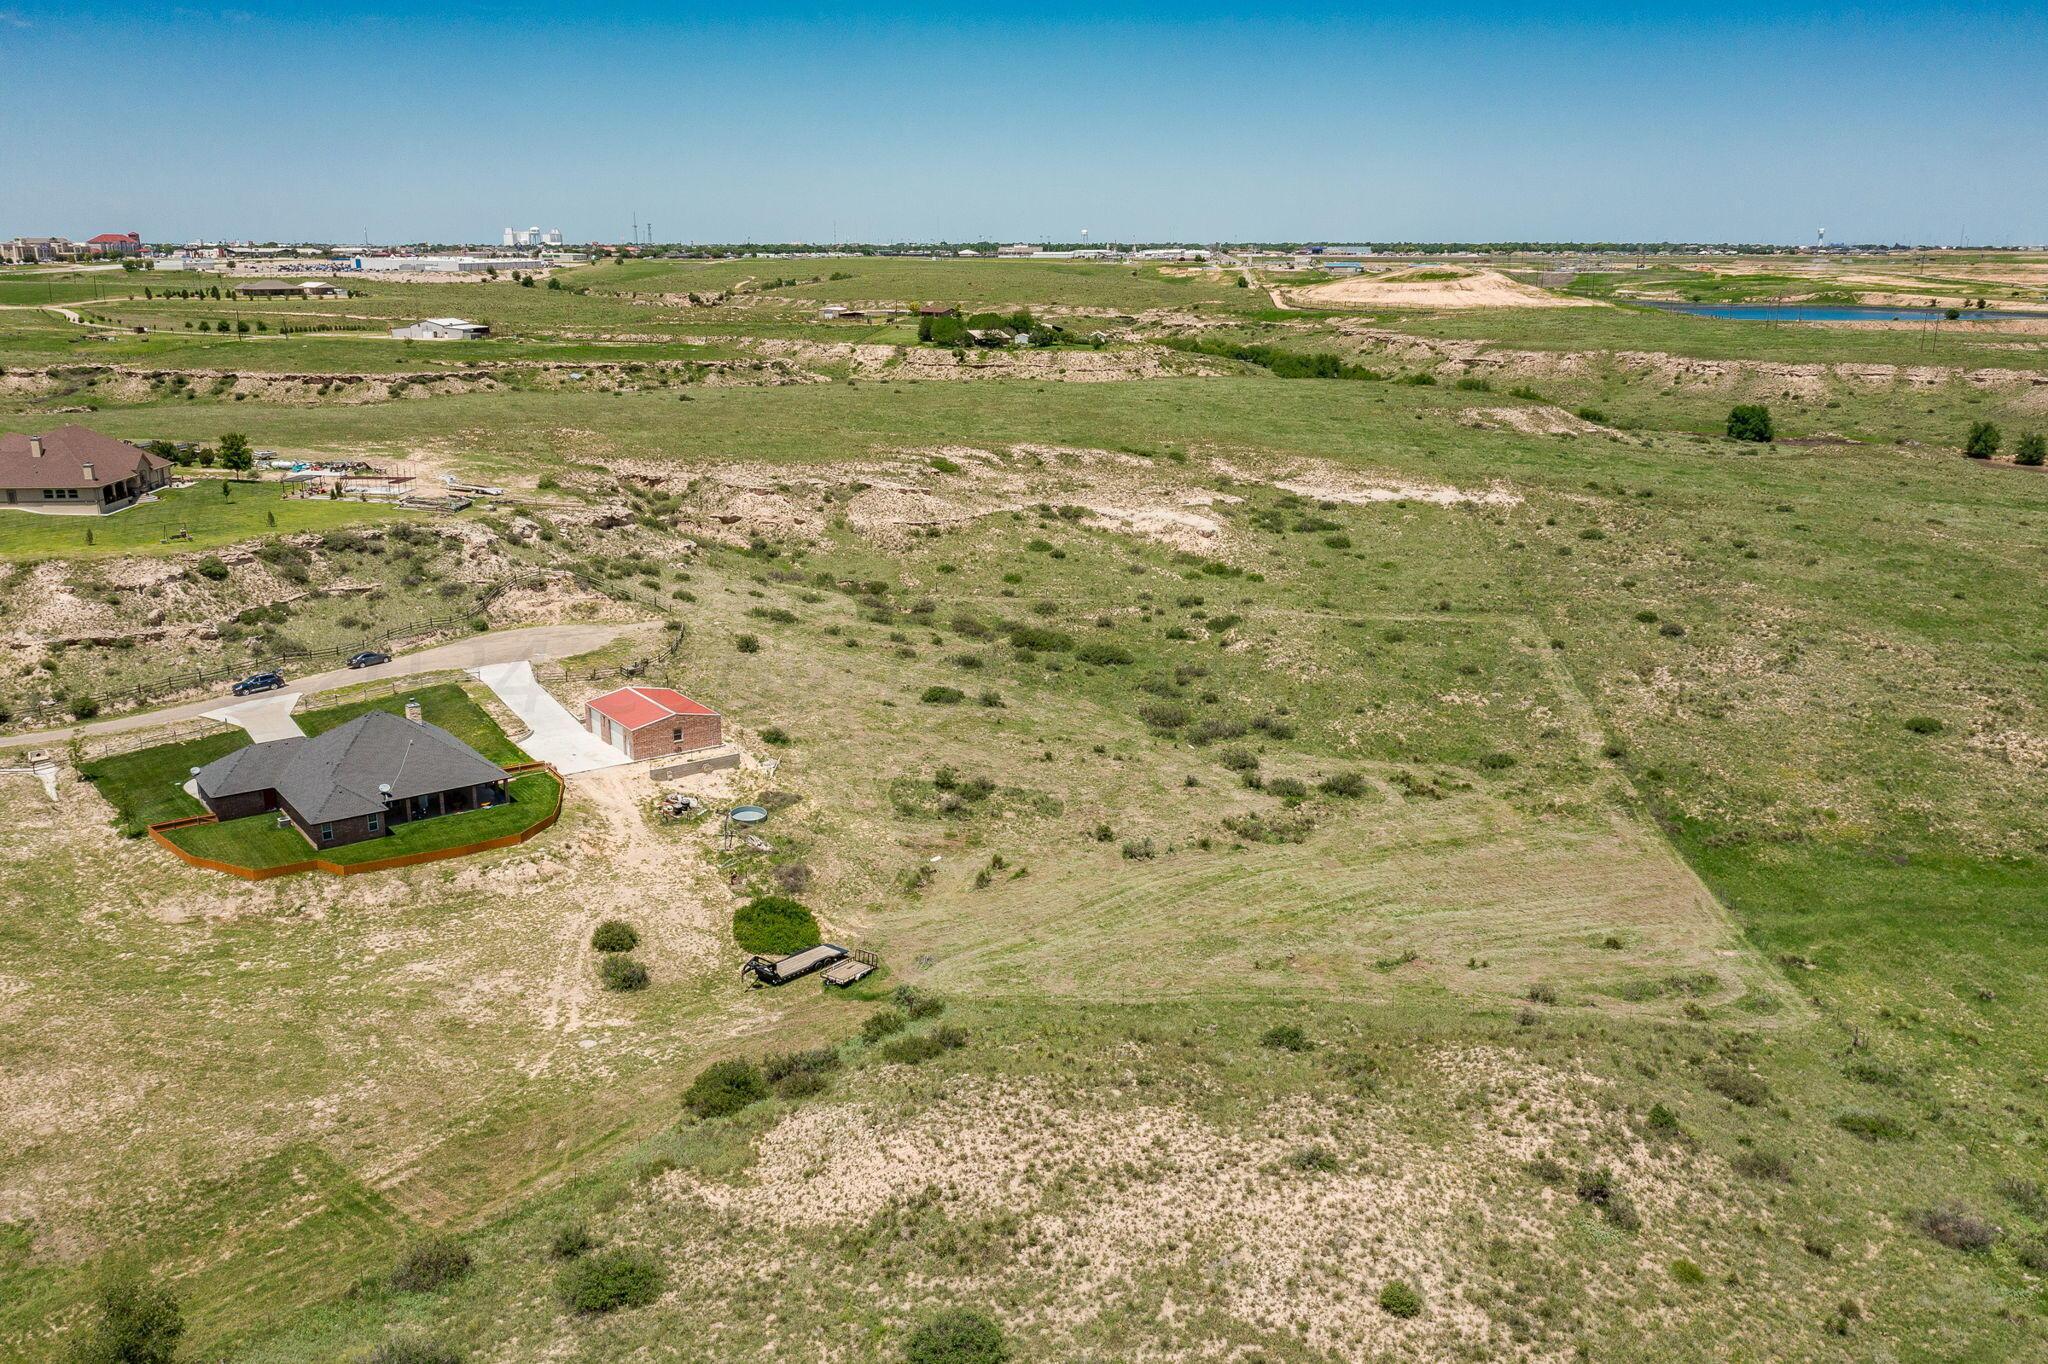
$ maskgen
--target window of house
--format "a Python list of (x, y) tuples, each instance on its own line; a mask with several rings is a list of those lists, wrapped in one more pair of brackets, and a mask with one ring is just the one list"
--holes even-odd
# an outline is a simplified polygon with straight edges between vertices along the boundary
[(332, 841), (334, 837), (334, 826), (331, 824), (323, 824), (320, 830), (320, 834), (322, 842)]
[(377, 815), (372, 815), (368, 817), (367, 824), (368, 831), (374, 833), (379, 832), (381, 825), (381, 817)]
[(672, 730), (672, 740), (680, 743), (683, 739), (683, 729), (679, 726)]

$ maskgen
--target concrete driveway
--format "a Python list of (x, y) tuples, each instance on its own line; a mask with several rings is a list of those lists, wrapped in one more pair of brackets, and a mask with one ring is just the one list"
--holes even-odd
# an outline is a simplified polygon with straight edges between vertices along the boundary
[(244, 728), (255, 742), (302, 736), (303, 732), (291, 715), (302, 694), (295, 691), (275, 694), (206, 712), (203, 717)]
[(496, 694), (533, 732), (519, 743), (534, 759), (550, 763), (564, 775), (624, 765), (631, 760), (624, 754), (587, 731), (572, 714), (537, 681), (529, 662), (520, 661), (473, 668), (468, 671)]
[[(359, 670), (337, 669), (292, 680), (297, 693), (307, 696), (364, 682), (456, 670), (473, 670), (479, 666), (516, 660), (536, 661), (571, 657), (601, 648), (628, 634), (654, 631), (653, 623), (536, 626), (482, 634), (397, 657), (389, 663)], [(0, 737), (0, 751), (17, 748), (55, 746), (78, 736), (136, 731), (203, 717), (222, 708), (219, 697), (62, 728)]]

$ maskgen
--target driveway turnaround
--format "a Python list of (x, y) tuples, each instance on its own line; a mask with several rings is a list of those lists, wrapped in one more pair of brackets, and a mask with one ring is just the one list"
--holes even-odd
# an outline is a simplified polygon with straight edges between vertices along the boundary
[[(358, 670), (338, 669), (291, 680), (295, 691), (308, 696), (360, 683), (456, 670), (508, 661), (558, 659), (592, 651), (628, 635), (653, 631), (652, 623), (540, 625), (482, 634), (397, 657), (388, 663)], [(219, 697), (38, 732), (0, 736), (0, 750), (60, 744), (75, 737), (135, 731), (203, 717), (221, 708)]]
[(625, 754), (591, 734), (537, 681), (529, 662), (522, 661), (484, 666), (469, 670), (533, 730), (519, 745), (534, 758), (551, 764), (564, 775), (623, 765), (631, 761)]
[(206, 712), (203, 717), (244, 728), (257, 743), (278, 739), (303, 736), (303, 732), (291, 715), (302, 694), (295, 691), (267, 696)]

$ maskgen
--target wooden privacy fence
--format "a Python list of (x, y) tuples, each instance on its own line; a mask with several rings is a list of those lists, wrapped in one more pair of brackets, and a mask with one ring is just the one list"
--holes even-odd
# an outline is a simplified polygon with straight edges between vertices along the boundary
[(220, 861), (189, 852), (167, 837), (172, 831), (220, 822), (212, 813), (159, 822), (147, 827), (148, 837), (189, 865), (254, 881), (315, 871), (342, 877), (439, 861), (521, 844), (551, 827), (559, 818), (566, 783), (550, 764), (537, 761), (506, 765), (503, 770), (512, 777), (543, 770), (556, 776), (555, 798), (551, 807), (541, 819), (522, 830), (485, 840), (356, 863), (339, 863), (316, 857), (271, 867), (253, 868)]

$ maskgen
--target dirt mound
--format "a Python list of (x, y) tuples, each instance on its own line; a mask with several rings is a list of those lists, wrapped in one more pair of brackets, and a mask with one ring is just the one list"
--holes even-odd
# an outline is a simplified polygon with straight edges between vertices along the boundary
[(1603, 306), (1591, 300), (1571, 298), (1515, 281), (1493, 270), (1467, 271), (1455, 268), (1425, 268), (1376, 277), (1358, 277), (1284, 291), (1291, 302), (1310, 307), (1348, 306), (1463, 309), (1478, 308), (1585, 307)]
[(1466, 409), (1456, 414), (1459, 424), (1475, 429), (1511, 431), (1527, 434), (1565, 436), (1611, 434), (1608, 429), (1559, 408), (1548, 406), (1500, 407)]

